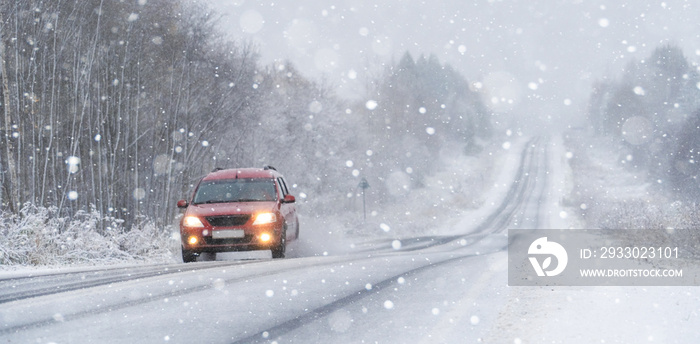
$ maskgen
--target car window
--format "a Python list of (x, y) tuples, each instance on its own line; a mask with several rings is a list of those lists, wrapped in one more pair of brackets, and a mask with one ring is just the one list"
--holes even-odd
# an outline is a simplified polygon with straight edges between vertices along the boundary
[(283, 178), (281, 177), (277, 178), (280, 188), (283, 197), (289, 194), (286, 184)]
[(231, 179), (225, 180), (203, 181), (199, 186), (195, 194), (193, 204), (214, 203), (236, 202), (245, 201), (274, 201), (276, 196), (274, 180), (262, 179)]

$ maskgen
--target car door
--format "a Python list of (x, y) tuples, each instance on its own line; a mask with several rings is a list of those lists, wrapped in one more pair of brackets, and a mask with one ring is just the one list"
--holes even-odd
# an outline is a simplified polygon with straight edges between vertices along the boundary
[(280, 192), (281, 197), (280, 204), (280, 212), (284, 218), (287, 226), (287, 238), (292, 238), (296, 239), (298, 232), (298, 224), (295, 203), (288, 203), (284, 201), (285, 197), (290, 194), (286, 182), (283, 177), (278, 177), (277, 182)]

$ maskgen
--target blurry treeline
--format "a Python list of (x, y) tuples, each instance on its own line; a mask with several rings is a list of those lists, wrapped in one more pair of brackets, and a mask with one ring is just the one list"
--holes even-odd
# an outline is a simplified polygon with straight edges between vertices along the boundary
[(228, 40), (216, 27), (216, 18), (202, 5), (185, 1), (161, 0), (117, 1), (93, 0), (11, 0), (0, 2), (0, 52), (2, 84), (0, 90), (0, 146), (1, 210), (17, 213), (24, 204), (57, 208), (56, 213), (65, 216), (92, 209), (111, 218), (123, 219), (130, 225), (145, 217), (161, 225), (170, 223), (176, 214), (175, 201), (185, 197), (195, 182), (214, 167), (262, 166), (267, 163), (277, 167), (306, 197), (344, 198), (363, 176), (370, 176), (374, 193), (383, 193), (385, 177), (395, 171), (412, 171), (411, 187), (420, 186), (420, 176), (429, 172), (436, 162), (437, 151), (444, 142), (457, 141), (466, 152), (477, 150), (476, 138), (490, 136), (489, 113), (466, 81), (450, 67), (442, 65), (434, 58), (413, 59), (409, 54), (386, 67), (386, 72), (371, 83), (366, 100), (350, 101), (338, 98), (329, 85), (304, 78), (288, 62), (261, 67), (253, 45)]
[(689, 200), (697, 201), (700, 197), (700, 78), (697, 66), (688, 61), (679, 47), (670, 44), (658, 47), (646, 60), (630, 62), (620, 80), (609, 80), (598, 82), (591, 97), (588, 116), (595, 134), (618, 138), (622, 148), (620, 152), (619, 161), (646, 173), (649, 180), (659, 185), (667, 186), (662, 188)]

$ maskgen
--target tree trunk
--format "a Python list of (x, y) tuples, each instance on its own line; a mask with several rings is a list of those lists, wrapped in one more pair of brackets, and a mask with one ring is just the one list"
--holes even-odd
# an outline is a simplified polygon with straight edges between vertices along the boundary
[[(5, 177), (2, 184), (3, 193), (7, 198), (5, 204), (10, 212), (16, 213), (19, 208), (19, 191), (16, 170), (16, 164), (13, 156), (14, 150), (11, 136), (12, 128), (12, 124), (10, 112), (10, 98), (6, 67), (6, 59), (4, 38), (0, 30), (0, 73), (2, 74), (3, 86), (3, 101), (4, 119), (2, 131), (5, 149), (0, 155), (4, 154), (3, 159), (0, 159), (4, 166), (0, 166), (5, 170)], [(1, 12), (0, 14), (0, 23), (4, 22)]]

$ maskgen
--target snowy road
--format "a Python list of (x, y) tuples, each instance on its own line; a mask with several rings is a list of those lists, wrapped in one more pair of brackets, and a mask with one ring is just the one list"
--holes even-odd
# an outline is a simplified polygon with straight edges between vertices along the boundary
[[(610, 338), (622, 342), (637, 331), (604, 332), (617, 322), (594, 314), (595, 302), (590, 296), (626, 302), (647, 298), (646, 289), (573, 288), (554, 293), (549, 288), (507, 287), (506, 228), (550, 227), (552, 204), (559, 198), (549, 180), (556, 175), (557, 154), (549, 152), (550, 142), (538, 138), (523, 145), (523, 150), (511, 155), (512, 171), (503, 171), (506, 177), (514, 181), (474, 226), (454, 230), (451, 235), (402, 238), (400, 247), (392, 240), (379, 240), (357, 245), (361, 248), (351, 254), (292, 258), (283, 260), (266, 259), (202, 262), (164, 266), (143, 266), (88, 270), (30, 276), (18, 276), (0, 280), (0, 343), (159, 343), (247, 343), (251, 342), (308, 343), (333, 341), (343, 343), (421, 343), (490, 342), (494, 343), (547, 342), (587, 342)], [(586, 325), (567, 323), (563, 317), (587, 317), (601, 331), (588, 333)], [(574, 309), (564, 309), (546, 301), (552, 297), (566, 303), (577, 303)], [(602, 307), (609, 315), (624, 314), (625, 310), (607, 306)], [(648, 317), (635, 314), (638, 324), (653, 323)], [(644, 311), (649, 307), (639, 302), (634, 309)], [(698, 320), (688, 305), (688, 319)], [(635, 339), (649, 339), (642, 330)], [(672, 290), (680, 296), (684, 291)]]
[(543, 148), (529, 144), (522, 154), (516, 178), (503, 201), (475, 228), (458, 235), (404, 238), (398, 251), (390, 242), (374, 241), (357, 253), (339, 256), (270, 260), (199, 262), (187, 265), (124, 267), (35, 276), (23, 276), (0, 281), (1, 320), (0, 339), (4, 342), (75, 342), (76, 338), (90, 342), (242, 342), (317, 342), (330, 339), (351, 342), (415, 341), (420, 338), (426, 342), (462, 340), (470, 336), (476, 339), (483, 336), (475, 327), (496, 315), (478, 308), (477, 299), (494, 299), (506, 285), (505, 229), (515, 221), (532, 221), (524, 211), (540, 201), (543, 180), (538, 172)]

